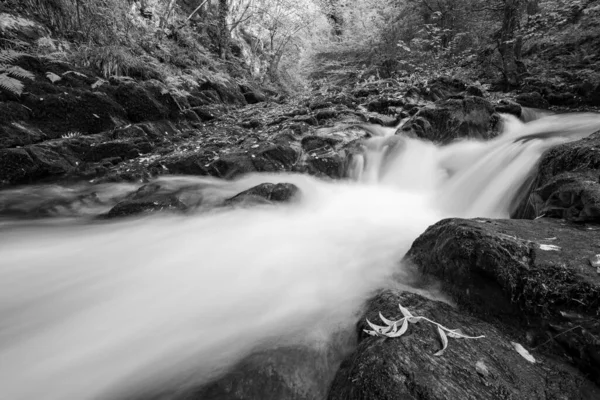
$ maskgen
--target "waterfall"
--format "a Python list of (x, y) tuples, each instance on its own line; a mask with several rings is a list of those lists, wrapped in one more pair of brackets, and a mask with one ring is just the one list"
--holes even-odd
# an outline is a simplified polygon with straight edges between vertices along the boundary
[[(231, 195), (262, 182), (290, 182), (300, 187), (301, 197), (287, 205), (215, 210), (183, 216), (157, 215), (110, 222), (90, 222), (79, 219), (54, 219), (35, 221), (4, 220), (0, 226), (0, 398), (15, 400), (108, 400), (138, 393), (150, 387), (206, 382), (256, 349), (283, 344), (309, 346), (327, 343), (335, 331), (352, 330), (362, 304), (377, 289), (388, 285), (392, 274), (408, 285), (410, 276), (399, 263), (412, 241), (429, 226), (444, 217), (508, 217), (511, 203), (546, 149), (559, 143), (583, 137), (600, 128), (600, 118), (594, 114), (546, 116), (526, 124), (506, 115), (503, 134), (488, 142), (467, 140), (445, 146), (386, 134), (366, 140), (366, 151), (353, 160), (348, 180), (333, 182), (296, 174), (252, 174), (233, 181), (194, 177), (164, 177), (160, 179), (173, 185), (195, 182), (205, 193)], [(34, 192), (6, 191), (0, 197), (27, 196)], [(131, 186), (116, 185), (105, 188), (105, 192), (131, 190)]]

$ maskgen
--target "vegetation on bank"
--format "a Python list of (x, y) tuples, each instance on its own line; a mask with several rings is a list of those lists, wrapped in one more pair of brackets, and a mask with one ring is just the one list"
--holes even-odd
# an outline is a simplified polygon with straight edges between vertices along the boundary
[(439, 76), (454, 76), (473, 82), (492, 83), (497, 90), (524, 88), (542, 92), (548, 84), (555, 90), (571, 92), (585, 97), (594, 91), (600, 80), (600, 0), (362, 0), (106, 0), (95, 2), (76, 0), (7, 0), (0, 8), (0, 88), (19, 94), (28, 71), (16, 68), (12, 62), (21, 54), (32, 53), (80, 67), (91, 68), (102, 77), (125, 76), (140, 80), (159, 79), (175, 90), (189, 90), (207, 80), (222, 80), (245, 84), (259, 84), (275, 93), (300, 91), (309, 88), (324, 90), (390, 78), (414, 83)]

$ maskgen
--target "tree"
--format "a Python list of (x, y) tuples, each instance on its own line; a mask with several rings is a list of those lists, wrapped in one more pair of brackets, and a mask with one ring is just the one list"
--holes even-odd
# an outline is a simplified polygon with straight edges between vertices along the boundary
[(521, 60), (522, 37), (516, 35), (517, 31), (520, 26), (520, 20), (522, 12), (523, 0), (504, 0), (504, 5), (502, 25), (499, 39), (498, 48), (502, 61), (502, 71), (504, 75), (505, 84), (510, 87), (514, 87), (519, 85), (521, 81), (521, 75), (524, 71), (524, 65)]
[(218, 30), (219, 52), (219, 56), (223, 59), (227, 58), (229, 53), (230, 33), (227, 23), (227, 20), (229, 12), (228, 4), (228, 0), (219, 0), (218, 17)]

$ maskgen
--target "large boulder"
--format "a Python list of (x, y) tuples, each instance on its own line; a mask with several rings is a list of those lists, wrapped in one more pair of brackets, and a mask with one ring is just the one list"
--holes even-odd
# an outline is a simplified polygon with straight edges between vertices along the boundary
[(415, 241), (406, 257), (424, 277), (440, 282), (441, 290), (462, 308), (485, 319), (501, 323), (513, 330), (527, 331), (528, 344), (548, 353), (572, 362), (597, 383), (600, 383), (600, 272), (597, 265), (600, 254), (600, 227), (574, 225), (568, 222), (549, 219), (529, 220), (478, 220), (446, 219), (432, 226)]
[(513, 214), (517, 218), (534, 218), (541, 216), (562, 218), (580, 222), (600, 222), (600, 131), (581, 140), (561, 145), (551, 149), (544, 154), (538, 166), (537, 172), (533, 179), (529, 194)]
[[(392, 291), (384, 291), (368, 303), (366, 311), (358, 324), (359, 344), (354, 353), (342, 363), (330, 389), (328, 400), (418, 400), (477, 399), (485, 400), (498, 399), (594, 399), (600, 392), (584, 375), (539, 354), (533, 352), (536, 362), (529, 362), (517, 352), (512, 337), (492, 325), (460, 311), (445, 303), (430, 300), (415, 294)], [(407, 332), (401, 338), (386, 338), (369, 336), (362, 330), (370, 328), (365, 319), (381, 324), (379, 313), (393, 321), (402, 318), (399, 303), (414, 315), (426, 317), (450, 329), (459, 329), (466, 335), (485, 335), (480, 339), (458, 339), (448, 338), (448, 347), (441, 356), (435, 354), (442, 346), (436, 326), (424, 320), (416, 324), (409, 324)]]
[(422, 108), (401, 127), (396, 133), (412, 137), (417, 137), (439, 143), (446, 144), (458, 139), (466, 138), (489, 139), (498, 135), (500, 128), (500, 118), (491, 103), (480, 97), (469, 96), (462, 98), (454, 98), (440, 101)]

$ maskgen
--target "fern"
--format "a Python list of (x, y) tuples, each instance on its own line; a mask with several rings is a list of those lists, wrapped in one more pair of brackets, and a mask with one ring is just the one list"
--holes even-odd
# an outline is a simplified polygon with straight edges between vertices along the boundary
[(23, 93), (24, 85), (19, 79), (34, 79), (35, 75), (31, 72), (21, 67), (9, 64), (14, 62), (24, 55), (26, 54), (12, 50), (0, 50), (0, 89), (4, 90), (15, 95), (19, 96)]
[(9, 76), (5, 73), (0, 73), (0, 88), (16, 95), (19, 96), (22, 94), (24, 87), (23, 83), (17, 79), (13, 78)]
[(26, 55), (26, 53), (16, 51), (12, 50), (0, 50), (0, 64), (7, 64), (12, 63), (16, 61), (21, 57)]
[(82, 133), (78, 131), (72, 131), (62, 135), (61, 134), (61, 138), (65, 139), (69, 139), (78, 137), (82, 135)]
[(34, 79), (35, 75), (29, 71), (22, 68), (18, 66), (14, 66), (4, 65), (0, 64), (0, 71), (4, 73), (8, 74), (16, 78), (23, 79)]

